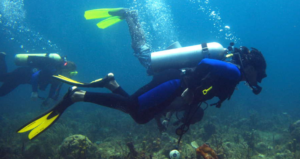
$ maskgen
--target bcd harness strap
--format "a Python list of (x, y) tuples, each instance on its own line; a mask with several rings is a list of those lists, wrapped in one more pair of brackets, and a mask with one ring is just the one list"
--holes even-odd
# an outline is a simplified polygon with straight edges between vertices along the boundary
[(210, 54), (207, 46), (207, 43), (203, 43), (201, 44), (202, 48), (202, 53), (204, 56), (204, 58), (210, 58)]

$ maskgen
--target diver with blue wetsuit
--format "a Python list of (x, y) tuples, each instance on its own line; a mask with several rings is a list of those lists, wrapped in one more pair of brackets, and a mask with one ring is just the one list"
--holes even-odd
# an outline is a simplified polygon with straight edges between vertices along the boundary
[[(195, 112), (194, 109), (198, 104), (217, 96), (220, 100), (215, 104), (219, 109), (223, 101), (230, 98), (234, 91), (237, 84), (241, 81), (247, 81), (255, 94), (259, 94), (261, 90), (257, 83), (266, 77), (266, 63), (262, 54), (256, 49), (248, 50), (245, 46), (232, 52), (232, 63), (218, 60), (206, 58), (205, 57), (215, 58), (219, 57), (223, 57), (223, 47), (215, 43), (209, 43), (183, 48), (174, 49), (170, 51), (166, 51), (162, 54), (158, 53), (151, 53), (150, 48), (147, 44), (140, 25), (136, 26), (137, 22), (136, 12), (128, 12), (128, 10), (119, 10), (119, 14), (124, 14), (129, 27), (132, 39), (132, 46), (141, 63), (148, 69), (148, 73), (153, 75), (152, 81), (139, 89), (132, 95), (128, 95), (117, 83), (114, 78), (113, 74), (108, 74), (105, 78), (96, 80), (90, 83), (84, 83), (68, 79), (62, 76), (53, 76), (56, 78), (70, 84), (82, 87), (105, 87), (111, 90), (113, 93), (98, 93), (80, 90), (75, 87), (69, 89), (62, 100), (53, 108), (30, 122), (18, 130), (18, 134), (29, 131), (29, 139), (33, 139), (54, 123), (68, 107), (77, 102), (88, 102), (93, 103), (122, 111), (129, 114), (138, 123), (143, 124), (148, 122), (155, 117), (171, 110), (172, 104), (178, 99), (183, 99), (180, 105), (183, 108), (176, 108), (176, 111), (183, 110), (190, 112)], [(184, 72), (181, 70), (182, 64), (189, 67)], [(201, 120), (204, 112), (200, 110), (198, 115), (202, 116), (197, 121)], [(170, 64), (167, 59), (176, 57)], [(184, 122), (188, 125), (193, 121), (189, 120)], [(167, 67), (160, 64), (168, 64)], [(159, 66), (165, 67), (162, 70)]]
[[(249, 51), (246, 47), (242, 47), (239, 52), (233, 55), (233, 59), (241, 59), (234, 63), (230, 63), (218, 60), (206, 58), (200, 61), (198, 65), (194, 69), (188, 70), (184, 73), (178, 69), (169, 69), (156, 73), (153, 77), (152, 81), (139, 89), (131, 96), (126, 95), (120, 86), (115, 87), (112, 93), (97, 93), (80, 90), (75, 87), (69, 89), (62, 100), (52, 109), (33, 120), (28, 124), (19, 129), (18, 132), (20, 133), (32, 130), (29, 135), (30, 140), (34, 138), (55, 122), (67, 108), (76, 102), (89, 102), (115, 109), (117, 109), (129, 114), (138, 123), (143, 124), (148, 122), (158, 115), (168, 110), (169, 105), (178, 97), (182, 97), (187, 104), (184, 106), (191, 106), (218, 96), (219, 100), (215, 105), (220, 108), (223, 101), (230, 98), (234, 91), (237, 84), (241, 81), (246, 80), (252, 86), (254, 94), (259, 94), (261, 90), (257, 83), (266, 77), (266, 64), (263, 55), (256, 48)], [(93, 83), (93, 86), (103, 87), (114, 80), (114, 76), (108, 76), (103, 79)]]
[[(32, 92), (31, 97), (34, 101), (37, 98), (43, 98), (38, 96), (38, 90), (45, 90), (49, 84), (51, 85), (48, 96), (44, 101), (43, 104), (45, 106), (48, 104), (49, 100), (57, 100), (59, 93), (62, 83), (58, 81), (52, 79), (52, 75), (59, 73), (63, 73), (77, 70), (76, 69), (76, 65), (73, 62), (60, 60), (61, 61), (56, 61), (50, 58), (44, 57), (30, 57), (30, 60), (26, 61), (27, 63), (21, 67), (19, 67), (11, 72), (7, 72), (7, 68), (5, 58), (5, 53), (1, 52), (0, 55), (0, 82), (4, 82), (3, 83), (0, 88), (0, 96), (4, 96), (6, 95), (22, 84), (30, 84), (32, 87)], [(25, 54), (17, 54), (15, 60), (18, 64), (17, 56), (24, 57)]]

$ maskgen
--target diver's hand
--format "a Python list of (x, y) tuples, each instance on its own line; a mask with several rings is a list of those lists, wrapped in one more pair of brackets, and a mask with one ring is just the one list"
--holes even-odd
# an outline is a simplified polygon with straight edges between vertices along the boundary
[(31, 100), (36, 101), (38, 98), (38, 93), (36, 92), (32, 92), (31, 95)]
[(44, 107), (48, 107), (51, 103), (53, 103), (54, 100), (52, 98), (49, 98), (45, 99), (42, 103), (43, 108)]
[(166, 119), (165, 118), (162, 122), (162, 124), (166, 129), (168, 126), (169, 121)]

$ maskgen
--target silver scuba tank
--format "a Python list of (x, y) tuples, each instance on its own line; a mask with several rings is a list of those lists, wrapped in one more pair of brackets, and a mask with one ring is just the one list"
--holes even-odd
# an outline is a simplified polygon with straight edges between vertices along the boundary
[(224, 58), (226, 51), (226, 50), (221, 44), (214, 42), (210, 43), (205, 43), (198, 45), (190, 46), (186, 47), (182, 47), (174, 49), (155, 52), (151, 53), (151, 64), (153, 71), (157, 71), (170, 68), (175, 68), (179, 69), (182, 68), (195, 67), (202, 59), (207, 58), (218, 59), (220, 60)]
[(35, 61), (39, 61), (39, 63), (43, 62), (44, 57), (45, 58), (49, 58), (56, 62), (61, 62), (63, 60), (61, 56), (59, 54), (55, 53), (37, 53), (31, 54), (25, 53), (27, 54), (20, 53), (22, 54), (16, 54), (15, 57), (14, 61), (17, 66), (26, 66), (35, 65), (33, 64), (37, 62)]

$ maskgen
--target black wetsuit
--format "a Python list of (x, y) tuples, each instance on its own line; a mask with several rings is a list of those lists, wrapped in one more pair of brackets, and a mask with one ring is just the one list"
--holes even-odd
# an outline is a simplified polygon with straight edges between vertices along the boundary
[(37, 91), (38, 89), (43, 90), (45, 90), (50, 83), (51, 87), (49, 93), (48, 98), (53, 98), (53, 99), (57, 97), (55, 93), (60, 83), (57, 81), (51, 80), (52, 75), (56, 72), (54, 68), (48, 68), (44, 67), (40, 70), (36, 70), (36, 68), (32, 67), (19, 67), (13, 71), (11, 72), (7, 72), (7, 68), (5, 60), (4, 55), (0, 55), (0, 82), (4, 82), (0, 88), (0, 97), (6, 95), (22, 84), (31, 84), (32, 86), (33, 91)]

